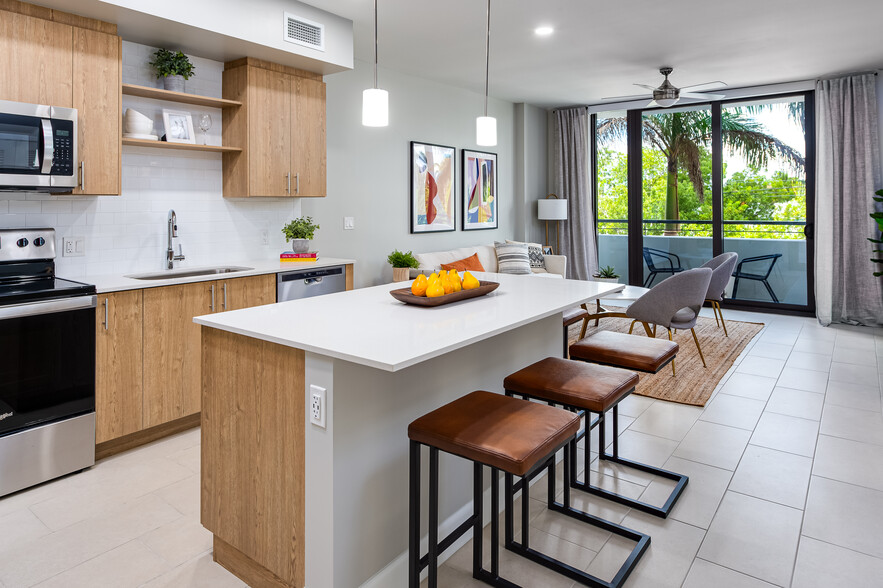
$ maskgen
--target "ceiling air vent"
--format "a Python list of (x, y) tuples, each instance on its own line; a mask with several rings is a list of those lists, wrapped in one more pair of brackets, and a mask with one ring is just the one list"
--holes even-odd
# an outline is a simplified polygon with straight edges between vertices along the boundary
[(284, 40), (293, 43), (321, 51), (325, 51), (324, 25), (303, 18), (287, 12), (284, 15)]

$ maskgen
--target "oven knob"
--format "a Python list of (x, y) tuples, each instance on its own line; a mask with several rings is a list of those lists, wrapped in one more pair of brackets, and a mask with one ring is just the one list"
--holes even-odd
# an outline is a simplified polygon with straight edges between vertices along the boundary
[(45, 243), (45, 239), (41, 237), (37, 237), (33, 242), (34, 246), (39, 247), (43, 246)]
[(22, 238), (18, 240), (16, 244), (20, 247), (22, 248), (27, 246), (28, 245), (28, 241), (26, 238)]

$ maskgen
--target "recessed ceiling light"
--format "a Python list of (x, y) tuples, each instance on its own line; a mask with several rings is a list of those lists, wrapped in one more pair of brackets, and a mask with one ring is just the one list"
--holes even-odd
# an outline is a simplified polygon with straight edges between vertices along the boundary
[(554, 32), (554, 28), (550, 26), (540, 26), (535, 29), (535, 34), (539, 36), (549, 36)]

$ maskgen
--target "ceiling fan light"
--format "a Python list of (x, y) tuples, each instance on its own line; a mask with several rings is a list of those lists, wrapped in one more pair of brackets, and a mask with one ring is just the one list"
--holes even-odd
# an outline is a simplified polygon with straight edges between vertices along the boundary
[(655, 100), (658, 105), (665, 108), (672, 106), (678, 102), (678, 98), (659, 98)]
[(476, 118), (476, 143), (480, 146), (497, 146), (497, 126), (495, 117), (481, 116)]
[(385, 90), (374, 88), (363, 90), (362, 119), (363, 126), (372, 127), (384, 127), (388, 126), (388, 92)]

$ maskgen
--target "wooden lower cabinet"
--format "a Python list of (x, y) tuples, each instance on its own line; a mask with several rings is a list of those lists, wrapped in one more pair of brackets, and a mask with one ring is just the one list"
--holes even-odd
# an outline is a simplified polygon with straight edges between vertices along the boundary
[[(171, 423), (199, 413), (201, 409), (201, 346), (200, 327), (191, 320), (196, 316), (272, 303), (276, 302), (276, 274), (264, 275), (111, 293), (99, 295), (96, 317), (97, 340), (96, 361), (96, 407), (97, 425), (96, 442), (100, 444)], [(147, 435), (142, 443), (156, 438)], [(131, 443), (119, 447), (131, 448)]]
[(100, 443), (139, 431), (142, 427), (142, 290), (134, 290), (100, 295), (96, 315), (96, 442)]
[(159, 425), (198, 412), (200, 403), (200, 327), (192, 322), (192, 317), (212, 313), (217, 301), (216, 282), (201, 282), (192, 284), (145, 289), (143, 318), (144, 330), (144, 403), (143, 424), (145, 428)]

